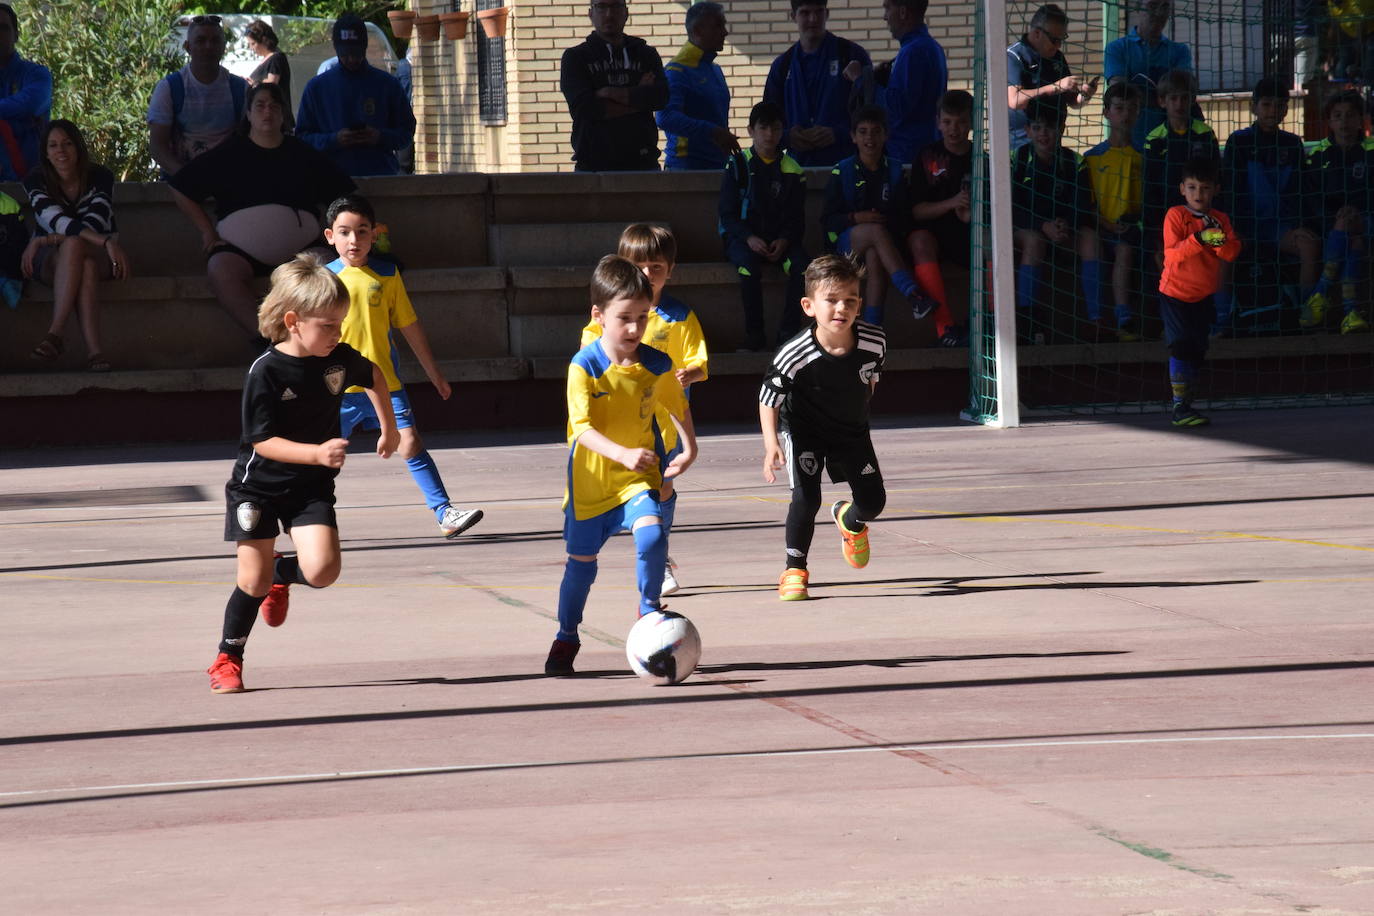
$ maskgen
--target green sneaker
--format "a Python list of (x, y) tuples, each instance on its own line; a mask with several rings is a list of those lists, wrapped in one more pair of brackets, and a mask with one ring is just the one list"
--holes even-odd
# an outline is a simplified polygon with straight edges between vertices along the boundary
[(1370, 330), (1370, 325), (1367, 319), (1357, 310), (1350, 310), (1343, 318), (1340, 329), (1341, 334), (1347, 334), (1367, 332)]
[(1321, 326), (1325, 319), (1329, 304), (1325, 295), (1319, 292), (1314, 292), (1303, 305), (1300, 310), (1299, 323), (1302, 328), (1312, 328)]
[(1187, 404), (1178, 404), (1173, 407), (1172, 425), (1176, 427), (1196, 427), (1208, 425), (1211, 421)]
[(834, 521), (842, 536), (842, 554), (846, 562), (853, 568), (863, 568), (868, 564), (870, 557), (870, 549), (867, 526), (857, 532), (852, 532), (845, 528), (841, 520), (843, 513), (849, 506), (849, 501), (840, 500), (832, 504), (831, 511)]

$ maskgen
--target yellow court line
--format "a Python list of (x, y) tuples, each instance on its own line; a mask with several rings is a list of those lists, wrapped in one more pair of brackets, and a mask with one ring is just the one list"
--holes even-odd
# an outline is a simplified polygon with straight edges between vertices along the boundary
[[(100, 577), (11, 572), (0, 573), (0, 578), (20, 578), (42, 580), (84, 582), (115, 584), (206, 586), (218, 588), (232, 588), (236, 583), (226, 581), (218, 582)], [(556, 585), (533, 585), (441, 584), (417, 582), (389, 582), (385, 583), (336, 583), (329, 587), (335, 589), (372, 589), (395, 588), (490, 590), (496, 588), (503, 590), (556, 590)], [(608, 584), (607, 588), (617, 588)]]

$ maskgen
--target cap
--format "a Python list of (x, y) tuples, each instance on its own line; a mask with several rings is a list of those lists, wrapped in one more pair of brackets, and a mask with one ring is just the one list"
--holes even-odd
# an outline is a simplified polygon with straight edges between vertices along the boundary
[(356, 54), (361, 54), (365, 53), (368, 41), (366, 26), (360, 17), (352, 13), (347, 13), (338, 17), (333, 26), (332, 33), (332, 40), (335, 52), (341, 56), (347, 53)]

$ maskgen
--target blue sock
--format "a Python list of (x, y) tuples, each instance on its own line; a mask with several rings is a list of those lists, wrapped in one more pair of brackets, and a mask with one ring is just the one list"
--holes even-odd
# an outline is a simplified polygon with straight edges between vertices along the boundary
[(1135, 319), (1130, 305), (1117, 303), (1114, 307), (1115, 318), (1118, 328), (1126, 327)]
[(1190, 362), (1176, 358), (1170, 357), (1168, 364), (1173, 405), (1190, 404), (1191, 402), (1193, 384), (1197, 375), (1197, 368)]
[(640, 616), (656, 610), (660, 603), (663, 576), (667, 553), (667, 536), (661, 524), (646, 524), (633, 531), (637, 556), (636, 561), (637, 583), (640, 594)]
[(905, 269), (900, 269), (891, 273), (891, 278), (894, 285), (903, 296), (909, 296), (920, 290), (912, 272)]
[(864, 305), (861, 310), (861, 319), (867, 323), (873, 324), (881, 326), (883, 323), (884, 309), (882, 305)]
[(597, 560), (583, 561), (569, 557), (566, 562), (564, 575), (560, 586), (558, 609), (559, 630), (556, 638), (563, 641), (577, 643), (581, 642), (577, 632), (582, 619), (587, 598), (597, 575)]
[(449, 498), (435, 463), (427, 450), (423, 450), (405, 462), (412, 477), (423, 493), (427, 507), (438, 516), (443, 508), (449, 505)]
[(1217, 290), (1214, 296), (1215, 327), (1219, 328), (1225, 326), (1230, 322), (1234, 307), (1234, 301), (1232, 289)]
[(673, 495), (666, 500), (660, 501), (660, 517), (663, 529), (667, 533), (671, 532), (675, 511), (678, 494), (675, 489)]
[(1101, 318), (1100, 273), (1100, 262), (1096, 260), (1082, 260), (1081, 265), (1081, 284), (1084, 296), (1087, 313), (1090, 320), (1097, 321)]
[(1024, 314), (1029, 314), (1032, 308), (1039, 279), (1039, 265), (1027, 264), (1020, 264), (1017, 269), (1017, 308)]

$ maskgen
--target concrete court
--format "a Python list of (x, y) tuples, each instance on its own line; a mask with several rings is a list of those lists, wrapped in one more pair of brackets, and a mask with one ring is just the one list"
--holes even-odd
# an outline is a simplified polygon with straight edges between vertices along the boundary
[(630, 676), (619, 644), (633, 617), (631, 542), (616, 538), (603, 554), (576, 679), (542, 678), (562, 563), (558, 507), (565, 453), (554, 431), (522, 437), (430, 436), (457, 501), (486, 507), (487, 520), (455, 543), (437, 538), (402, 464), (356, 450), (339, 479), (344, 578), (326, 593), (297, 587), (286, 626), (254, 630), (242, 696), (212, 696), (203, 669), (212, 659), (233, 566), (220, 535), (230, 444), (6, 454), (0, 517), (0, 913), (771, 913), (1183, 914), (1374, 913), (1374, 601), (1374, 496), (1369, 408), (1219, 413), (1210, 431), (1175, 432), (1158, 416), (1045, 422), (1001, 432), (926, 417), (875, 433), (891, 495), (867, 570), (846, 568), (829, 522), (818, 525), (811, 603), (780, 605), (775, 596), (787, 491), (761, 483), (757, 434), (740, 428), (703, 436), (701, 460), (684, 479), (672, 550), (687, 588), (671, 604), (697, 622), (706, 646), (702, 670), (679, 688), (654, 688)]

